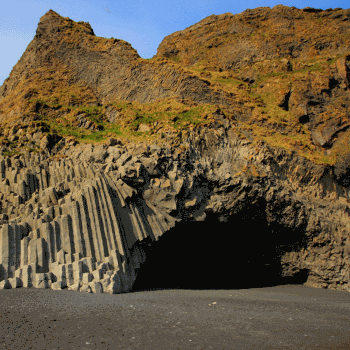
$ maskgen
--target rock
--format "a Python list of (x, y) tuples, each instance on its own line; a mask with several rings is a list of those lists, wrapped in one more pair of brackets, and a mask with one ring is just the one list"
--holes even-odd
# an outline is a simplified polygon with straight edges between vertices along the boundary
[(84, 113), (77, 115), (76, 118), (79, 122), (78, 126), (81, 127), (88, 129), (90, 127), (91, 123), (86, 117), (86, 114)]
[(104, 145), (99, 145), (94, 147), (92, 155), (93, 158), (96, 163), (104, 163), (105, 160), (108, 156), (108, 154), (106, 150), (106, 146)]
[(184, 203), (185, 207), (191, 207), (195, 205), (197, 201), (197, 200), (198, 199), (194, 198), (190, 200), (186, 200)]
[(114, 166), (114, 164), (113, 163), (109, 163), (107, 164), (106, 165), (106, 166), (104, 170), (106, 173), (109, 173), (114, 171), (118, 169)]
[(9, 280), (4, 280), (0, 282), (0, 289), (11, 289), (12, 287), (11, 282), (10, 284)]
[[(106, 163), (115, 162), (119, 159), (122, 153), (122, 150), (118, 147), (108, 147), (107, 152), (108, 155), (106, 159), (105, 160)], [(116, 167), (117, 169), (117, 164)]]
[(107, 146), (112, 147), (110, 146), (122, 145), (122, 141), (118, 139), (112, 138), (111, 137), (108, 141), (108, 142)]
[(148, 145), (143, 143), (142, 144), (135, 146), (135, 147), (132, 152), (132, 156), (135, 158), (140, 157), (148, 157), (149, 155), (149, 149), (150, 149)]
[(80, 292), (92, 293), (92, 291), (90, 285), (86, 284), (82, 284), (84, 285), (80, 288)]
[(118, 168), (124, 166), (130, 159), (131, 161), (131, 155), (128, 153), (124, 153), (124, 154), (120, 156), (120, 158), (116, 161), (116, 165)]
[(105, 114), (107, 118), (110, 123), (116, 123), (119, 119), (120, 121), (120, 112), (118, 111), (114, 108), (110, 106), (106, 108), (106, 110)]
[(342, 155), (339, 157), (334, 165), (334, 174), (337, 181), (341, 185), (346, 187), (350, 186), (350, 177), (349, 179), (350, 171), (350, 155), (344, 154), (346, 155)]
[(106, 278), (101, 282), (102, 284), (102, 289), (103, 291), (107, 291), (109, 284), (110, 286), (111, 280), (110, 278)]
[(157, 162), (156, 160), (152, 158), (148, 158), (142, 157), (140, 160), (147, 172), (152, 176), (159, 176), (160, 174), (160, 173), (157, 169)]
[(80, 287), (81, 287), (80, 283), (76, 283), (71, 285), (68, 287), (68, 290), (75, 291), (79, 291)]
[(110, 279), (110, 283), (111, 282), (108, 286), (106, 292), (112, 294), (117, 294), (122, 293), (123, 290), (120, 277), (118, 274), (113, 274)]
[(42, 136), (42, 132), (41, 131), (37, 131), (39, 132), (34, 133), (31, 138), (35, 143), (39, 143)]
[(88, 285), (90, 286), (93, 293), (103, 293), (103, 290), (102, 283), (97, 281), (98, 282), (92, 282)]
[(35, 278), (35, 288), (45, 288), (43, 289), (50, 288), (51, 286), (51, 278), (50, 278), (48, 273), (36, 273)]
[(93, 275), (93, 279), (96, 281), (99, 281), (103, 279), (103, 271), (102, 269), (98, 269), (92, 272)]
[(45, 149), (49, 148), (50, 143), (50, 139), (49, 139), (48, 135), (45, 135), (40, 141), (40, 148)]
[(9, 278), (8, 280), (9, 284), (10, 282), (11, 288), (17, 288), (22, 287), (22, 282), (20, 278), (19, 277), (15, 277), (13, 278)]
[[(234, 235), (234, 245), (258, 262), (248, 275), (256, 277), (270, 275), (261, 266), (268, 260), (276, 260), (275, 278), (293, 278), (316, 287), (349, 291), (349, 163), (349, 64), (347, 26), (348, 10), (327, 11), (301, 10), (280, 5), (273, 8), (258, 8), (235, 15), (210, 16), (195, 25), (170, 35), (163, 40), (155, 57), (161, 60), (156, 64), (143, 61), (129, 44), (120, 40), (97, 38), (88, 24), (69, 21), (51, 10), (41, 18), (35, 37), (9, 77), (0, 88), (0, 119), (3, 143), (0, 152), (0, 288), (16, 288), (22, 282), (24, 287), (48, 288), (113, 294), (131, 291), (139, 269), (146, 260), (146, 248), (165, 234), (181, 222), (202, 221), (210, 227), (211, 236), (199, 240), (198, 252), (208, 250), (215, 262), (218, 258), (214, 243), (218, 239), (223, 250)], [(56, 119), (63, 126), (75, 114), (74, 110), (95, 106), (95, 116), (91, 111), (79, 112), (73, 126), (96, 132), (102, 124), (115, 123), (124, 132), (126, 126), (139, 124), (139, 131), (146, 132), (152, 129), (163, 135), (163, 146), (127, 140), (128, 133), (121, 134), (124, 142), (113, 137), (116, 125), (107, 127), (106, 133), (87, 133), (97, 138), (110, 134), (106, 144), (80, 142), (64, 136), (59, 128), (54, 132), (47, 122)], [(57, 105), (37, 100), (45, 91), (40, 90), (53, 62), (63, 62), (68, 70), (64, 72), (56, 65), (57, 75), (67, 76), (67, 91)], [(261, 220), (256, 229), (239, 231), (232, 218), (249, 221)], [(200, 61), (203, 72), (188, 72), (187, 66), (193, 66)], [(66, 29), (68, 24), (75, 34), (68, 46)], [(304, 29), (302, 41), (294, 35), (294, 26)], [(339, 35), (338, 45), (333, 45), (332, 28), (337, 28)], [(250, 271), (243, 255), (239, 270)], [(181, 247), (184, 260), (190, 264), (195, 252), (185, 255)], [(219, 231), (223, 223), (231, 224), (227, 234)], [(272, 231), (265, 236), (261, 233), (265, 223)], [(35, 147), (41, 152), (27, 151), (25, 146)], [(21, 150), (22, 155), (8, 156), (13, 151)], [(179, 127), (178, 140), (171, 132)], [(152, 121), (160, 110), (162, 117)], [(77, 92), (80, 100), (73, 100)], [(222, 263), (219, 268), (230, 268)]]
[(144, 168), (142, 163), (136, 162), (130, 162), (130, 161), (118, 168), (118, 171), (120, 175), (121, 180), (131, 187), (138, 187), (143, 185), (145, 181), (143, 176)]
[(343, 81), (343, 88), (349, 87), (350, 77), (350, 55), (339, 58), (336, 62), (336, 65), (338, 73)]
[(84, 286), (85, 285), (86, 285), (94, 279), (94, 275), (91, 273), (87, 273), (89, 272), (83, 274), (82, 282)]
[(51, 289), (56, 290), (60, 290), (65, 288), (65, 285), (63, 281), (58, 281), (51, 284)]
[(148, 125), (141, 123), (139, 126), (138, 130), (136, 131), (142, 132), (146, 132), (151, 130), (151, 129)]
[(40, 196), (42, 201), (42, 203), (46, 203), (48, 205), (57, 205), (58, 203), (58, 195), (56, 191), (55, 187), (50, 187), (45, 190), (45, 192), (44, 190)]

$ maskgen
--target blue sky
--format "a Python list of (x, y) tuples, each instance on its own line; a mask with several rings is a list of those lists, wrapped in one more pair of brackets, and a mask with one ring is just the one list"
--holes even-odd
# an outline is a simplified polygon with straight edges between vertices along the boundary
[(264, 0), (266, 1), (252, 0), (243, 1), (213, 0), (66, 0), (0, 0), (0, 45), (1, 49), (0, 60), (0, 86), (6, 79), (34, 36), (41, 16), (51, 9), (63, 16), (68, 17), (75, 21), (82, 21), (89, 22), (97, 36), (122, 39), (130, 43), (138, 52), (141, 57), (149, 58), (156, 54), (157, 47), (165, 36), (194, 24), (206, 17), (213, 14), (217, 15), (228, 12), (235, 14), (242, 12), (248, 8), (254, 8), (264, 6), (274, 7), (279, 4), (300, 8), (311, 7), (324, 9), (340, 7), (344, 9), (349, 7), (349, 0), (339, 0), (329, 1), (319, 0), (299, 1), (301, 0), (278, 1)]

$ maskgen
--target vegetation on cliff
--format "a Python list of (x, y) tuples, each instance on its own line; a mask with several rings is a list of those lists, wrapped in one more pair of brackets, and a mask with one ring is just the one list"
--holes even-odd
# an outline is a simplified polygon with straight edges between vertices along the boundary
[(235, 15), (228, 13), (217, 16), (213, 15), (186, 29), (167, 36), (159, 46), (157, 54), (150, 60), (142, 59), (129, 43), (122, 40), (96, 37), (89, 23), (75, 22), (58, 14), (51, 10), (41, 18), (35, 37), (0, 89), (0, 142), (4, 153), (21, 152), (25, 149), (58, 151), (56, 144), (63, 138), (70, 138), (80, 142), (103, 142), (113, 136), (123, 139), (159, 142), (170, 139), (173, 145), (179, 145), (187, 130), (202, 125), (210, 125), (218, 116), (229, 120), (237, 134), (254, 142), (264, 141), (272, 146), (294, 151), (315, 163), (334, 165), (338, 170), (338, 179), (344, 177), (348, 170), (350, 127), (349, 121), (350, 37), (350, 10), (332, 9), (324, 11), (310, 8), (300, 9), (279, 5), (272, 8), (262, 7)]

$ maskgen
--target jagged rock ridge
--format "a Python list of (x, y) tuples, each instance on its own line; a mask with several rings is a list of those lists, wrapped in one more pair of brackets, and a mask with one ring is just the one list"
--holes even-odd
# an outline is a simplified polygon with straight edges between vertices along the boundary
[[(180, 70), (165, 64), (153, 64), (143, 61), (129, 43), (118, 39), (111, 39), (97, 38), (88, 23), (77, 22), (64, 18), (51, 10), (41, 18), (35, 37), (8, 78), (0, 89), (0, 96), (7, 97), (14, 90), (18, 91), (18, 83), (24, 76), (28, 80), (34, 79), (35, 75), (42, 77), (58, 69), (60, 71), (66, 67), (69, 84), (86, 85), (92, 89), (91, 100), (104, 104), (110, 101), (121, 100), (138, 101), (144, 103), (171, 96), (175, 96), (181, 99), (190, 98), (203, 102), (213, 100), (219, 100), (205, 83), (182, 74)], [(192, 90), (200, 90), (196, 95)]]

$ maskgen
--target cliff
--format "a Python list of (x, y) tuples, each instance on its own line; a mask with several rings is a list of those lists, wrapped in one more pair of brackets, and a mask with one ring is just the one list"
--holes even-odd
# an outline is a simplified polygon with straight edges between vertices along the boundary
[[(190, 221), (206, 221), (208, 230), (202, 234), (208, 250), (212, 242), (222, 242), (222, 248), (210, 254), (220, 261), (222, 255), (239, 256), (239, 266), (226, 266), (247, 272), (244, 277), (252, 280), (258, 271), (273, 283), (300, 281), (311, 286), (349, 291), (349, 128), (350, 11), (339, 9), (322, 11), (308, 8), (301, 10), (280, 5), (273, 8), (260, 8), (233, 15), (211, 16), (184, 30), (166, 37), (160, 45), (156, 56), (149, 60), (142, 59), (129, 44), (121, 40), (96, 37), (89, 23), (75, 22), (50, 11), (41, 18), (35, 37), (0, 89), (1, 155), (1, 284), (3, 288), (25, 286), (116, 293), (130, 291), (147, 258), (167, 234), (176, 242), (176, 228)], [(219, 265), (214, 272), (227, 278), (225, 267)], [(191, 264), (191, 255), (180, 257)], [(256, 225), (249, 226), (244, 217)], [(197, 259), (208, 259), (198, 253)], [(230, 241), (230, 250), (223, 248)]]

